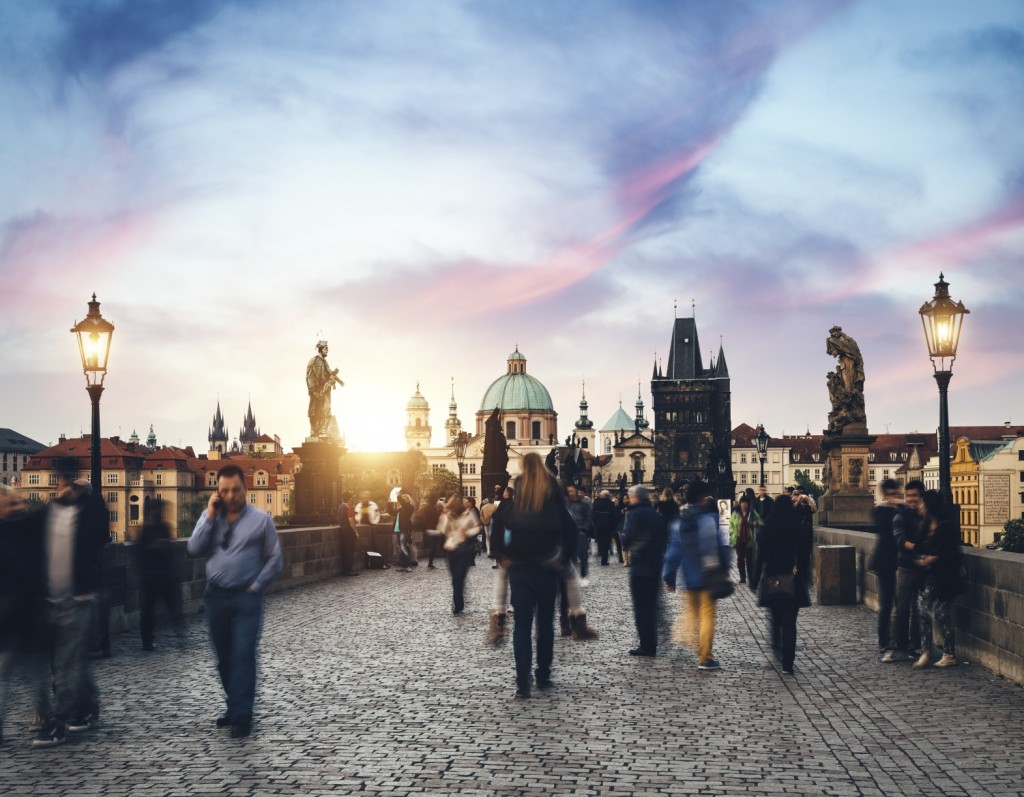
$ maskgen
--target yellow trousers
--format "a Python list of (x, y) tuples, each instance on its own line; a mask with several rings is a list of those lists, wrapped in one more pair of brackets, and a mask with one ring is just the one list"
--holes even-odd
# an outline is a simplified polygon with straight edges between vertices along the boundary
[(711, 598), (709, 589), (687, 589), (681, 596), (684, 615), (687, 619), (685, 629), (679, 629), (683, 633), (674, 635), (674, 641), (686, 644), (697, 653), (699, 662), (704, 662), (713, 658), (713, 645), (716, 617), (716, 601)]

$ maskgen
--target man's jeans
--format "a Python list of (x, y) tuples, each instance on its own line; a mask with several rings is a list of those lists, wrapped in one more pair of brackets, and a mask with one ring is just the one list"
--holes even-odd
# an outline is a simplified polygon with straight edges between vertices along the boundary
[(880, 572), (876, 573), (878, 589), (878, 603), (877, 636), (879, 648), (888, 649), (891, 640), (892, 616), (895, 598), (896, 582), (896, 572)]
[(55, 718), (63, 722), (75, 719), (80, 715), (98, 713), (98, 692), (94, 683), (87, 649), (94, 623), (97, 601), (90, 596), (81, 596), (52, 603), (49, 608), (49, 617), (53, 634), (52, 661), (52, 682), (55, 693), (55, 705), (51, 712), (50, 682), (44, 667), (36, 667), (42, 671), (36, 673), (36, 701), (41, 717), (48, 719)]
[(554, 607), (557, 584), (557, 574), (552, 570), (536, 564), (510, 566), (508, 573), (514, 617), (513, 644), (517, 684), (521, 687), (529, 687), (532, 658), (532, 628), (536, 614), (537, 658), (536, 677), (540, 683), (549, 678), (553, 659), (554, 637)]
[(255, 697), (257, 644), (261, 633), (263, 614), (263, 594), (241, 590), (227, 590), (208, 584), (205, 594), (206, 615), (209, 634), (217, 659), (217, 668), (226, 697), (227, 713), (232, 724), (245, 724), (251, 722)]
[(891, 649), (906, 652), (916, 649), (920, 646), (920, 628), (917, 607), (917, 595), (921, 587), (923, 576), (919, 571), (901, 567), (897, 569), (894, 626), (891, 632)]
[(686, 606), (691, 644), (695, 644), (699, 662), (701, 663), (713, 659), (713, 644), (716, 620), (716, 602), (712, 597), (709, 589), (686, 589)]
[(589, 571), (590, 538), (584, 533), (578, 531), (578, 548), (577, 550), (579, 562), (579, 572), (580, 578), (587, 578)]

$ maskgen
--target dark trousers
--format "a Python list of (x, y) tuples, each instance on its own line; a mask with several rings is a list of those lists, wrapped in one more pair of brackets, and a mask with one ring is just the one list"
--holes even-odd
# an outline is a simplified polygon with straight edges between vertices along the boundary
[(242, 590), (226, 590), (208, 584), (205, 594), (206, 615), (208, 630), (217, 660), (217, 668), (226, 697), (227, 711), (232, 724), (243, 724), (251, 722), (255, 697), (257, 648), (262, 626), (263, 610), (263, 595)]
[(597, 537), (598, 549), (601, 565), (608, 565), (611, 543), (611, 531), (606, 531), (604, 532), (598, 532)]
[(168, 574), (144, 575), (139, 579), (140, 601), (140, 629), (143, 646), (153, 645), (156, 607), (159, 602), (163, 603), (167, 613), (176, 629), (180, 632), (183, 624), (182, 611), (181, 588), (178, 582)]
[(567, 621), (569, 616), (569, 606), (566, 583), (563, 572), (558, 573), (556, 577), (559, 602), (559, 617)]
[(624, 564), (623, 548), (619, 529), (615, 529), (611, 535), (611, 541), (614, 541), (616, 548), (617, 559), (620, 564)]
[(878, 605), (877, 632), (878, 646), (885, 649), (889, 649), (896, 585), (896, 575), (895, 571), (876, 573), (878, 588)]
[(578, 545), (579, 575), (581, 579), (588, 577), (589, 569), (590, 538), (584, 533), (578, 532)]
[(894, 629), (891, 631), (892, 649), (908, 652), (920, 648), (920, 630), (917, 597), (923, 582), (923, 575), (915, 570), (901, 567), (897, 570), (896, 579)]
[(460, 549), (449, 552), (447, 559), (452, 583), (453, 613), (461, 613), (464, 608), (464, 601), (465, 583), (468, 571), (475, 557), (475, 539), (471, 544), (463, 545)]
[(740, 581), (743, 582), (747, 580), (748, 574), (752, 577), (753, 571), (753, 546), (745, 542), (737, 541), (735, 549)]
[(661, 579), (657, 576), (643, 576), (633, 574), (630, 579), (630, 588), (633, 604), (635, 624), (639, 640), (639, 648), (646, 652), (655, 653), (657, 646), (657, 603), (662, 587)]
[(781, 649), (779, 653), (783, 667), (787, 669), (792, 668), (795, 656), (796, 642), (796, 627), (798, 611), (798, 607), (795, 602), (787, 602), (770, 608), (773, 638), (778, 638)]
[(537, 664), (535, 674), (539, 683), (550, 678), (554, 644), (554, 606), (557, 583), (557, 573), (534, 563), (509, 567), (508, 574), (514, 618), (513, 643), (517, 684), (521, 687), (529, 687), (533, 653), (532, 648), (532, 627), (536, 615)]
[(343, 574), (348, 574), (354, 572), (356, 550), (357, 546), (358, 536), (355, 530), (342, 528), (340, 531), (340, 540), (341, 570)]
[(429, 533), (424, 537), (424, 542), (427, 548), (428, 556), (428, 566), (432, 567), (435, 558), (444, 558), (445, 554), (443, 548), (443, 535)]

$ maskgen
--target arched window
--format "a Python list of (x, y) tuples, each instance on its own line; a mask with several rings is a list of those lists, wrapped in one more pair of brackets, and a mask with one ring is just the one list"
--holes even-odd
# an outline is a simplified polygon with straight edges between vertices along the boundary
[(611, 454), (612, 444), (610, 438), (606, 437), (604, 441), (604, 454)]
[(421, 420), (420, 418), (416, 418), (415, 420), (415, 424), (414, 424), (417, 428), (421, 426)]

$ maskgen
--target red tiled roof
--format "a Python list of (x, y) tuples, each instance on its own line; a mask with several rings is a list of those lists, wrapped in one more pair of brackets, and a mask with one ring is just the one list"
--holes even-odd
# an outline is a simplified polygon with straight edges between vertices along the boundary
[[(56, 445), (44, 449), (31, 457), (25, 469), (54, 469), (54, 460), (61, 457), (74, 457), (78, 459), (80, 470), (89, 470), (91, 462), (91, 452), (92, 440), (91, 435), (85, 435), (79, 438), (69, 438), (60, 442)], [(141, 469), (144, 461), (149, 452), (142, 446), (109, 438), (100, 438), (101, 468), (106, 469)]]

